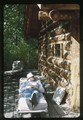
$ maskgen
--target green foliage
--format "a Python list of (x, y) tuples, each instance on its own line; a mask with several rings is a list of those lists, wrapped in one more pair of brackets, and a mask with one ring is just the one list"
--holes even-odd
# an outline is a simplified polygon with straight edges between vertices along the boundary
[(12, 66), (13, 61), (18, 60), (19, 60), (23, 61), (24, 67), (27, 68), (33, 68), (37, 67), (37, 47), (38, 43), (37, 39), (33, 38), (31, 38), (27, 40), (24, 35), (24, 5), (18, 4), (8, 5), (8, 4), (4, 6), (4, 70), (9, 70), (13, 67)]

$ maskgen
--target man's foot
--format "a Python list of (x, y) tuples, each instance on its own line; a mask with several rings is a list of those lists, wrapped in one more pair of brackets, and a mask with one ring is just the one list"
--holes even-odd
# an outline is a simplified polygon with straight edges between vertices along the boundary
[(37, 98), (35, 93), (34, 92), (32, 99), (32, 105), (35, 105), (35, 107), (38, 103)]

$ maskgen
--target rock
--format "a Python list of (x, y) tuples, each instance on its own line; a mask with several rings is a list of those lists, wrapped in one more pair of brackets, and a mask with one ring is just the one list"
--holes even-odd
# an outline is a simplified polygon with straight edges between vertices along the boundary
[(63, 98), (65, 94), (65, 88), (60, 86), (58, 86), (54, 92), (54, 94), (52, 99), (57, 105), (61, 105), (59, 104), (61, 103)]
[(22, 61), (14, 61), (12, 65), (12, 70), (20, 70), (18, 69), (22, 70), (23, 69), (23, 65)]
[(5, 71), (4, 74), (5, 76), (9, 76), (16, 75), (21, 74), (19, 73), (23, 70), (11, 70), (9, 71)]
[(5, 70), (4, 75), (7, 75), (5, 76), (10, 75), (8, 76), (12, 75), (16, 75), (20, 74), (20, 73), (23, 69), (23, 65), (22, 61), (14, 61), (12, 65), (12, 70), (6, 71)]
[(13, 112), (7, 112), (9, 113), (5, 113), (4, 116), (6, 118), (12, 118), (13, 116)]
[(31, 114), (29, 113), (30, 114), (25, 114), (21, 117), (26, 118), (31, 118)]

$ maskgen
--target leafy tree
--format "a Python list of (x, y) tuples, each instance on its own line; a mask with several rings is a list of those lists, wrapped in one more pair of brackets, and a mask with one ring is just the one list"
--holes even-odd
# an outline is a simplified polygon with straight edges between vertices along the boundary
[(22, 4), (18, 5), (20, 4), (6, 4), (4, 7), (4, 70), (10, 70), (12, 65), (13, 61), (18, 60), (19, 60), (23, 61), (25, 69), (26, 68), (33, 68), (37, 67), (37, 43), (38, 41), (34, 38), (26, 39), (24, 35), (24, 5)]

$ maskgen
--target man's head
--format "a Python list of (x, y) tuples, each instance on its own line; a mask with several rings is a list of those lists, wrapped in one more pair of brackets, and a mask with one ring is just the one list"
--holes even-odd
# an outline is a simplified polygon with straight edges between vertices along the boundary
[(29, 81), (29, 79), (33, 80), (34, 78), (34, 76), (31, 72), (27, 74), (27, 78)]

